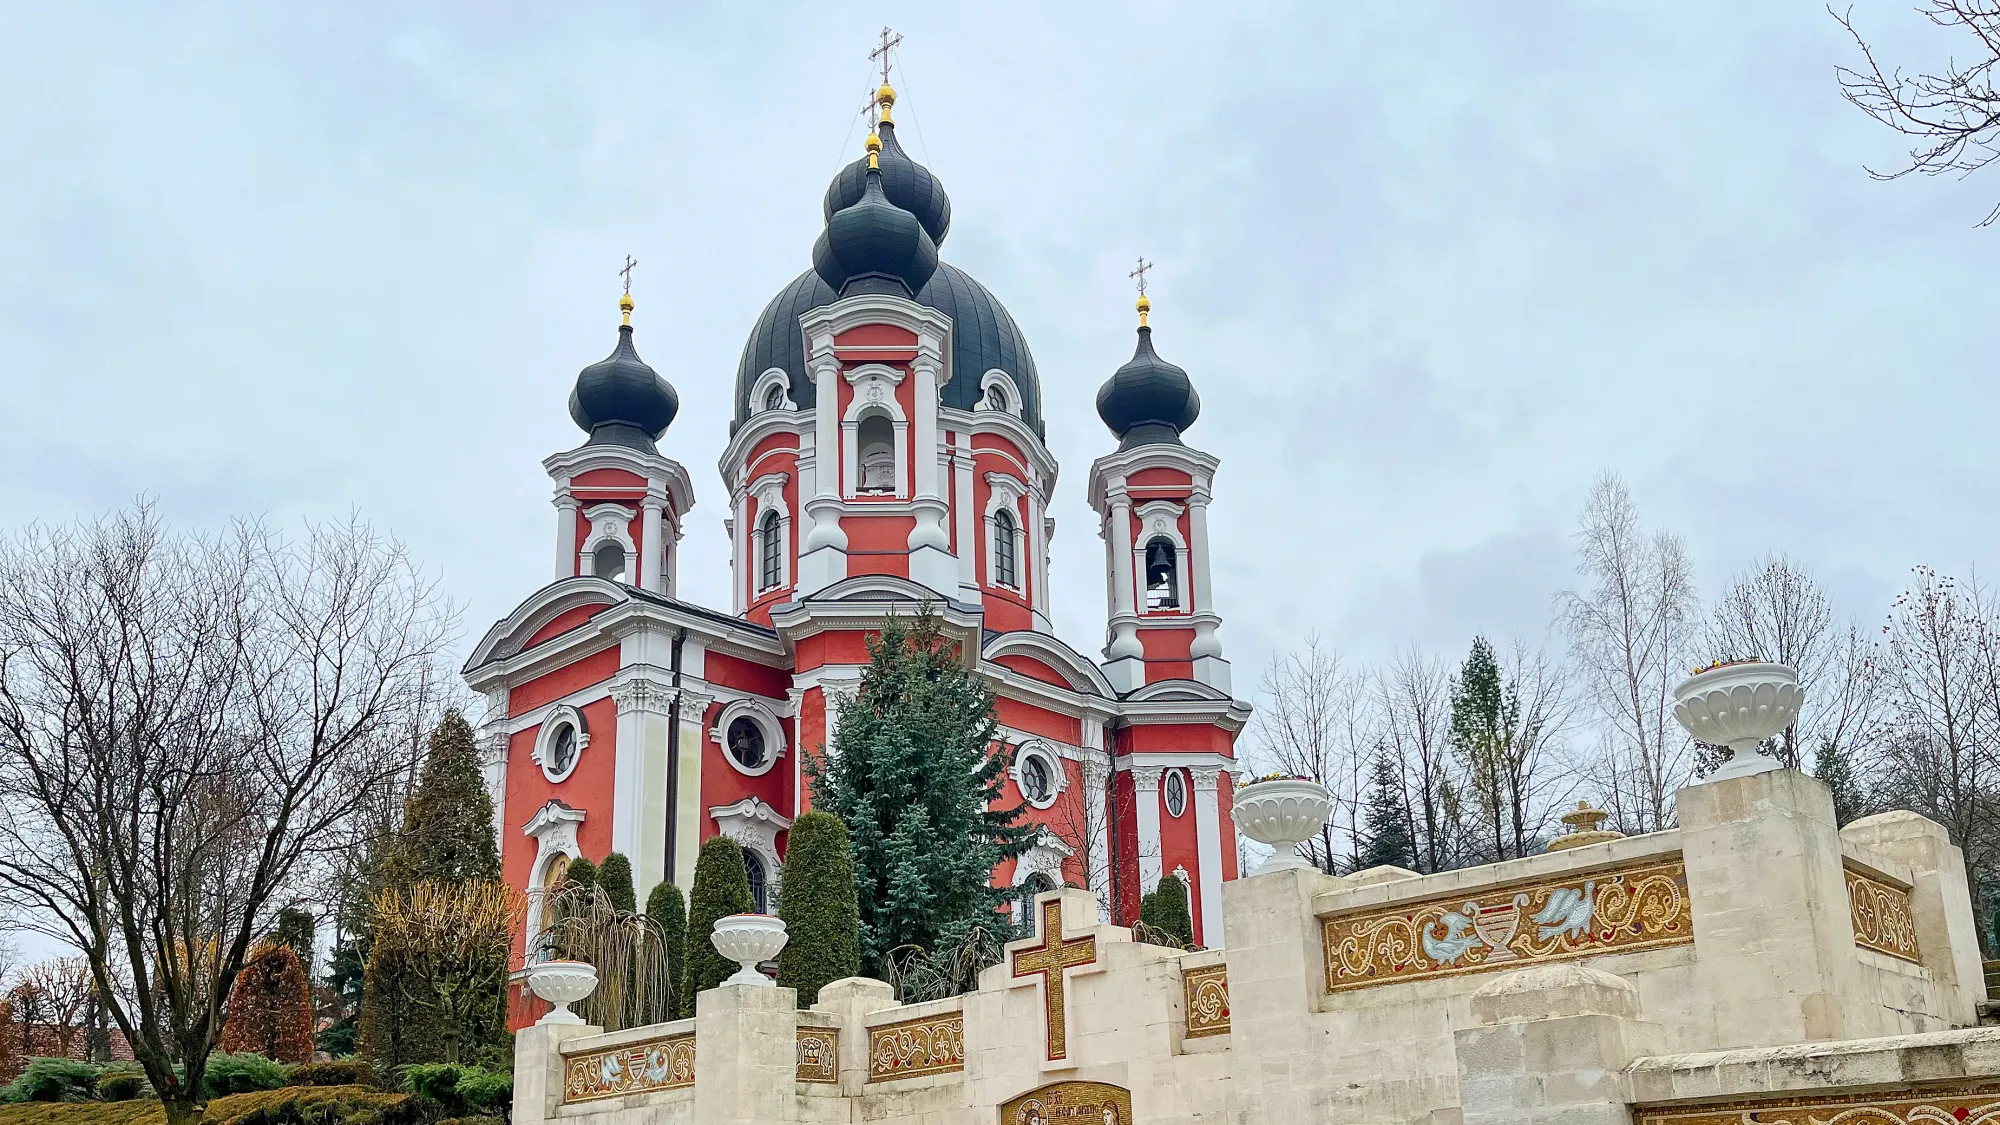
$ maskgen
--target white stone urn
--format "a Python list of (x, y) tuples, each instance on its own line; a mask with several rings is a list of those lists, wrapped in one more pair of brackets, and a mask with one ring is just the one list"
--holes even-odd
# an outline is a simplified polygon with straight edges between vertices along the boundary
[(581, 1024), (584, 1020), (569, 1010), (568, 1005), (583, 1000), (594, 992), (598, 982), (597, 972), (594, 966), (586, 962), (566, 960), (545, 960), (531, 965), (528, 970), (528, 984), (535, 994), (555, 1006), (537, 1022), (541, 1024)]
[(761, 914), (737, 914), (720, 918), (714, 924), (711, 939), (713, 946), (723, 957), (738, 962), (740, 970), (722, 983), (774, 987), (774, 982), (756, 969), (759, 964), (778, 955), (788, 941), (785, 922), (775, 917)]
[(1700, 742), (1729, 747), (1732, 757), (1705, 780), (1717, 781), (1780, 769), (1782, 764), (1762, 751), (1760, 743), (1782, 732), (1795, 721), (1805, 697), (1794, 668), (1773, 662), (1751, 661), (1722, 665), (1696, 674), (1675, 688), (1675, 718)]
[(1297, 845), (1319, 833), (1329, 819), (1332, 809), (1331, 794), (1325, 786), (1309, 780), (1295, 779), (1279, 779), (1253, 783), (1239, 790), (1234, 798), (1233, 815), (1237, 828), (1249, 837), (1275, 849), (1274, 855), (1250, 874), (1257, 875), (1291, 869), (1308, 869), (1312, 866), (1296, 854)]

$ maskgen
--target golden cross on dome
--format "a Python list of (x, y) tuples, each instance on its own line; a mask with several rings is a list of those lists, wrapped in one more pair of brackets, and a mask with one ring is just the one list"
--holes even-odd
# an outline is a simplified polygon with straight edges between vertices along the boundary
[(1052, 898), (1041, 903), (1041, 945), (1013, 951), (1013, 977), (1039, 976), (1044, 977), (1046, 1056), (1052, 1062), (1066, 1059), (1066, 992), (1065, 969), (1096, 963), (1095, 938), (1091, 936), (1066, 941), (1063, 937), (1061, 898)]
[(891, 64), (891, 51), (903, 42), (903, 37), (885, 26), (880, 33), (878, 46), (871, 50), (869, 57), (871, 61), (878, 62), (881, 70), (882, 82), (886, 87), (889, 83)]
[(622, 269), (618, 272), (622, 275), (624, 284), (623, 291), (619, 304), (621, 309), (624, 326), (630, 326), (630, 317), (634, 304), (630, 295), (632, 272), (638, 263), (629, 253), (625, 258), (625, 263)]
[(1138, 299), (1135, 306), (1139, 314), (1140, 326), (1146, 327), (1148, 314), (1150, 310), (1150, 301), (1146, 294), (1147, 284), (1146, 273), (1155, 266), (1140, 256), (1134, 269), (1128, 273), (1128, 277), (1136, 279), (1136, 286), (1138, 293)]

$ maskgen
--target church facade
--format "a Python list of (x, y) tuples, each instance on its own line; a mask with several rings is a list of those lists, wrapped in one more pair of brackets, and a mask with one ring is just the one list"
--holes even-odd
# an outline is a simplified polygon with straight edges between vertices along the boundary
[(1106, 561), (1107, 627), (1101, 655), (1080, 654), (1052, 632), (1048, 575), (1058, 466), (1045, 443), (1044, 409), (1080, 409), (1081, 402), (1047, 403), (1026, 338), (1004, 306), (974, 278), (938, 258), (953, 217), (942, 183), (898, 145), (886, 83), (866, 152), (829, 185), (811, 266), (781, 290), (754, 323), (737, 372), (731, 438), (719, 464), (730, 557), (694, 563), (729, 568), (731, 605), (699, 607), (676, 596), (682, 534), (697, 500), (689, 472), (668, 453), (679, 403), (671, 384), (639, 357), (628, 294), (614, 352), (579, 373), (568, 407), (586, 440), (543, 461), (554, 487), (553, 579), (485, 633), (463, 672), (489, 705), (480, 735), (501, 826), (504, 877), (530, 897), (524, 943), (538, 929), (539, 897), (575, 856), (627, 855), (641, 900), (662, 879), (688, 887), (701, 840), (723, 833), (743, 844), (760, 905), (776, 902), (788, 824), (811, 804), (808, 757), (836, 751), (837, 710), (867, 665), (866, 639), (887, 617), (932, 607), (973, 671), (996, 692), (1008, 801), (1039, 827), (1033, 849), (993, 873), (996, 884), (1018, 888), (1016, 911), (1059, 885), (1089, 888), (1107, 922), (1131, 922), (1141, 895), (1169, 876), (1187, 880), (1198, 941), (1222, 945), (1222, 884), (1238, 874), (1231, 800), (1235, 741), (1251, 710), (1233, 695), (1210, 570), (1207, 511), (1218, 460), (1182, 440), (1200, 408), (1188, 374), (1155, 353), (1143, 290), (1135, 354), (1102, 385), (1094, 405), (1113, 435), (1086, 481)]

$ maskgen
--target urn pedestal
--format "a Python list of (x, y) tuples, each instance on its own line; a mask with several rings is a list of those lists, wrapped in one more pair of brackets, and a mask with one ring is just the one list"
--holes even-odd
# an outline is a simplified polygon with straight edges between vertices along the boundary
[(1763, 752), (1760, 744), (1794, 723), (1805, 698), (1794, 668), (1773, 662), (1745, 661), (1707, 669), (1682, 682), (1675, 690), (1675, 718), (1700, 742), (1729, 747), (1732, 757), (1704, 781), (1718, 781), (1780, 769), (1783, 764)]
[(1233, 818), (1239, 832), (1275, 849), (1274, 855), (1249, 874), (1256, 875), (1291, 869), (1310, 869), (1311, 865), (1296, 854), (1296, 846), (1316, 835), (1327, 822), (1332, 810), (1330, 791), (1324, 786), (1308, 780), (1281, 779), (1254, 783), (1243, 788), (1236, 794), (1233, 805)]

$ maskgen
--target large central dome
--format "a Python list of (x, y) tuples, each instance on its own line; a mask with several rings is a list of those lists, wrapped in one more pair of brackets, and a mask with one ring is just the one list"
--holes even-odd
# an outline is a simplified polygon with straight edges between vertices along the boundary
[[(1038, 376), (1026, 340), (1006, 309), (984, 286), (950, 263), (940, 262), (914, 295), (914, 300), (951, 318), (951, 378), (940, 394), (942, 406), (970, 410), (982, 397), (981, 377), (996, 368), (1010, 376), (1021, 395), (1022, 418), (1040, 434), (1043, 430)], [(777, 367), (787, 373), (791, 401), (803, 410), (815, 404), (815, 389), (806, 367), (800, 317), (841, 297), (818, 270), (807, 268), (765, 307), (746, 341), (736, 381), (733, 431), (752, 414), (751, 391), (762, 373)], [(927, 240), (941, 241), (952, 217), (943, 186), (929, 171), (909, 158), (896, 140), (893, 122), (883, 121), (880, 126), (879, 195), (873, 196), (915, 216)], [(870, 201), (865, 187), (872, 174), (866, 157), (843, 168), (828, 189), (824, 202), (829, 238), (842, 236), (836, 216), (855, 207), (880, 206)]]

